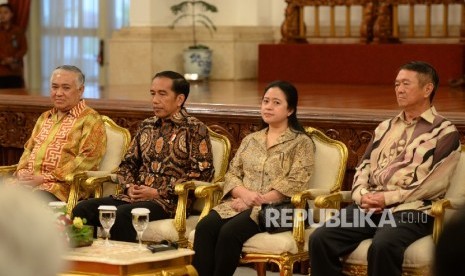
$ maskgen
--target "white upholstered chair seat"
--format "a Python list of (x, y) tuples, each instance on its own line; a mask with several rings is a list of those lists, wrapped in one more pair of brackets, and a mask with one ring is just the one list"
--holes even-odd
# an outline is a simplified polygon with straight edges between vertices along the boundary
[[(187, 200), (189, 191), (193, 190), (201, 186), (208, 186), (220, 183), (223, 179), (226, 172), (229, 160), (229, 156), (231, 147), (228, 138), (213, 131), (208, 129), (212, 146), (213, 160), (213, 165), (215, 169), (215, 174), (212, 182), (194, 181), (189, 181), (177, 184), (175, 188), (175, 192), (178, 196), (178, 202), (175, 217), (167, 219), (153, 221), (149, 222), (147, 229), (143, 232), (142, 240), (145, 242), (159, 242), (165, 240), (178, 243), (180, 247), (187, 247), (187, 237), (186, 233), (190, 233), (195, 227), (200, 217), (192, 215), (186, 218)], [(106, 196), (118, 193), (115, 174), (101, 174), (97, 172), (92, 173), (96, 175), (86, 180), (89, 186), (95, 186), (97, 183), (99, 191), (96, 193), (96, 197)], [(203, 209), (203, 199), (195, 200), (193, 207), (194, 212), (200, 213)]]
[[(300, 261), (306, 262), (309, 258), (307, 245), (309, 237), (314, 230), (313, 227), (305, 227), (304, 222), (299, 222), (295, 221), (293, 230), (276, 234), (260, 233), (250, 238), (243, 246), (241, 263), (255, 263), (257, 267), (257, 275), (265, 275), (264, 264), (268, 262), (272, 262), (277, 264), (280, 270), (280, 275), (289, 276), (293, 274), (293, 266), (295, 262)], [(314, 201), (317, 196), (328, 194), (339, 191), (341, 187), (345, 172), (348, 152), (346, 146), (341, 142), (330, 138), (320, 131), (309, 126), (306, 130), (308, 134), (312, 139), (315, 145), (313, 174), (312, 174), (309, 185), (310, 189), (300, 192), (292, 197), (292, 201), (295, 205), (296, 209), (305, 208), (307, 203), (312, 211), (314, 209)]]
[[(164, 219), (150, 222), (147, 228), (144, 232), (142, 238), (145, 241), (149, 241), (158, 242), (164, 240), (175, 241), (179, 241), (179, 234), (174, 223), (173, 219)], [(191, 232), (195, 233), (195, 228), (200, 218), (200, 215), (189, 215), (186, 219), (186, 225), (185, 237), (188, 241)], [(201, 199), (199, 199), (194, 202), (192, 209), (195, 214), (200, 214), (202, 210), (205, 202)], [(196, 186), (200, 186), (204, 185), (204, 182), (198, 181), (194, 181)]]
[[(178, 233), (172, 219), (165, 219), (163, 220), (159, 220), (150, 222), (148, 227), (144, 232), (142, 238), (145, 241), (160, 241), (164, 240), (177, 241), (179, 237), (178, 238)], [(192, 215), (186, 218), (186, 233), (189, 233), (194, 230), (199, 219), (199, 215)]]
[[(110, 173), (117, 169), (129, 146), (131, 138), (130, 132), (125, 128), (118, 125), (110, 118), (102, 114), (102, 119), (104, 122), (107, 141), (106, 151), (99, 165), (99, 171), (86, 171), (66, 179), (72, 183), (67, 208), (69, 215), (76, 204), (81, 197), (99, 197), (103, 194), (102, 183), (107, 180), (111, 180)], [(113, 193), (108, 192), (113, 195), (116, 186), (112, 186)], [(98, 179), (101, 181), (92, 181)]]
[[(449, 186), (443, 199), (434, 202), (430, 212), (435, 218), (433, 233), (416, 241), (408, 246), (404, 254), (404, 259), (402, 269), (402, 275), (406, 276), (417, 275), (419, 276), (430, 275), (432, 266), (434, 262), (434, 258), (435, 243), (440, 235), (442, 230), (443, 224), (447, 222), (457, 209), (464, 207), (465, 203), (465, 145), (462, 145), (460, 159), (456, 169), (450, 180)], [(352, 252), (343, 258), (343, 271), (344, 275), (351, 275), (358, 276), (367, 274), (367, 252), (372, 240), (368, 239), (361, 242), (359, 246)], [(328, 206), (339, 206), (340, 202), (352, 203), (350, 191), (343, 191), (338, 193), (338, 196), (327, 197), (323, 196), (317, 199), (320, 204)]]
[[(268, 262), (273, 262), (279, 265), (281, 275), (287, 276), (292, 275), (292, 270), (293, 264), (297, 261), (304, 261), (308, 260), (308, 253), (307, 249), (308, 239), (313, 230), (305, 226), (304, 222), (295, 220), (292, 231), (274, 234), (260, 233), (250, 238), (243, 246), (241, 263), (255, 263), (259, 269), (259, 275), (264, 272), (264, 264)], [(320, 195), (336, 192), (340, 190), (345, 172), (348, 152), (346, 146), (341, 142), (332, 139), (320, 131), (310, 127), (305, 130), (315, 143), (314, 170), (309, 185), (312, 188), (293, 195), (292, 201), (298, 211), (305, 208), (308, 203), (312, 209), (314, 199)], [(189, 244), (194, 244), (194, 230), (188, 236)], [(211, 194), (201, 193), (206, 198), (210, 198)], [(209, 210), (204, 209), (201, 214), (206, 214)], [(196, 195), (200, 194), (196, 189)]]
[[(431, 264), (433, 260), (434, 250), (434, 244), (433, 239), (431, 234), (416, 241), (407, 248), (405, 252), (403, 266), (405, 270), (405, 268), (416, 269), (427, 266)], [(369, 246), (371, 245), (372, 239), (368, 239), (361, 242), (359, 246), (351, 253), (343, 258), (345, 263), (349, 265), (367, 265), (367, 254)]]
[[(288, 231), (280, 233), (273, 234), (265, 233), (260, 233), (255, 235), (245, 242), (242, 251), (246, 253), (251, 253), (274, 254), (279, 255), (287, 252), (293, 254), (298, 253), (298, 249), (297, 244), (294, 239), (292, 231)], [(304, 235), (305, 239), (304, 244), (308, 244), (308, 240), (310, 235), (316, 228), (306, 228)]]
[[(244, 243), (242, 251), (246, 253), (280, 254), (288, 252), (292, 254), (296, 254), (298, 252), (298, 248), (296, 243), (292, 236), (292, 231), (288, 231), (274, 234), (264, 233), (257, 234), (255, 235)], [(308, 244), (308, 240), (310, 235), (315, 229), (313, 228), (305, 229), (305, 243)], [(195, 229), (189, 233), (188, 239), (190, 244), (193, 244), (194, 240), (195, 233)]]
[[(229, 155), (231, 147), (228, 138), (209, 129), (209, 132), (212, 146), (213, 160), (213, 165), (215, 169), (215, 174), (212, 183), (199, 181), (190, 181), (183, 183), (177, 184), (175, 190), (178, 195), (178, 204), (175, 218), (152, 221), (149, 223), (147, 228), (144, 232), (142, 238), (143, 242), (159, 242), (163, 240), (168, 240), (172, 242), (178, 242), (181, 247), (187, 247), (187, 237), (186, 233), (190, 233), (195, 228), (200, 216), (192, 215), (186, 218), (187, 193), (192, 190), (200, 186), (207, 186), (222, 181), (226, 172), (229, 160)], [(95, 186), (97, 183), (99, 191), (96, 193), (96, 197), (107, 196), (117, 193), (116, 176), (108, 172), (89, 172), (90, 178), (85, 181), (90, 186)], [(199, 213), (202, 211), (204, 199), (195, 200), (193, 209)]]
[[(195, 227), (201, 216), (195, 215), (186, 216), (187, 194), (188, 192), (202, 186), (204, 187), (220, 183), (223, 181), (228, 166), (231, 147), (229, 140), (226, 136), (219, 134), (208, 128), (212, 147), (213, 161), (213, 165), (215, 169), (215, 174), (212, 182), (194, 181), (189, 181), (185, 183), (178, 184), (176, 189), (179, 193), (178, 203), (175, 218), (153, 221), (150, 222), (142, 237), (143, 242), (159, 242), (163, 240), (168, 240), (172, 242), (178, 242), (180, 247), (188, 247), (188, 235)], [(204, 204), (204, 199), (196, 199), (193, 204), (193, 208), (194, 212), (199, 213), (203, 210)], [(180, 189), (182, 185), (184, 188)]]
[[(287, 252), (294, 254), (298, 252), (297, 244), (295, 242), (292, 236), (291, 230), (286, 232), (278, 233), (274, 234), (264, 233), (257, 234), (255, 235), (244, 243), (242, 252), (254, 253), (273, 254), (281, 254)], [(313, 228), (305, 229), (305, 243), (308, 244), (308, 240), (310, 235), (315, 229)], [(189, 232), (188, 239), (189, 243), (193, 245), (195, 233), (195, 228)]]

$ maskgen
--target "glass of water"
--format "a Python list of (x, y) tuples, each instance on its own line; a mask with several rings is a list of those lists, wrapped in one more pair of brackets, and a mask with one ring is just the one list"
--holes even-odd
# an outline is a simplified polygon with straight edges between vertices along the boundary
[(144, 231), (147, 227), (149, 222), (149, 216), (150, 210), (146, 208), (135, 208), (131, 210), (132, 216), (132, 223), (135, 230), (136, 230), (139, 242), (139, 249), (143, 249), (142, 242), (142, 235)]
[(105, 246), (110, 246), (110, 243), (108, 239), (110, 230), (114, 223), (116, 218), (116, 212), (117, 208), (114, 206), (106, 205), (102, 205), (98, 207), (99, 211), (99, 220), (104, 230), (105, 234)]

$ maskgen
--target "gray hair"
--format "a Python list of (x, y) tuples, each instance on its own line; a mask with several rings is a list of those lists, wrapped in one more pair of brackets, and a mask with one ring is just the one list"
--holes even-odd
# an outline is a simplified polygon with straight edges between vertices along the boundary
[(62, 65), (57, 67), (56, 67), (52, 73), (52, 77), (54, 75), (57, 70), (63, 70), (73, 72), (77, 74), (77, 85), (80, 86), (84, 85), (85, 83), (85, 76), (81, 70), (77, 67), (72, 65)]

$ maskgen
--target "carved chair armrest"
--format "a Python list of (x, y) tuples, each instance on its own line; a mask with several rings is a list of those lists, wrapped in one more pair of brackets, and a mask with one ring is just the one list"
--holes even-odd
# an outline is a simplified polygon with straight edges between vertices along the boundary
[(17, 164), (13, 164), (15, 165), (1, 166), (0, 167), (0, 177), (4, 177), (13, 174), (14, 171), (15, 173), (17, 166)]
[(68, 198), (67, 209), (67, 213), (71, 215), (72, 210), (80, 199), (85, 199), (89, 198), (92, 194), (96, 197), (100, 197), (102, 192), (102, 183), (109, 180), (109, 171), (86, 171), (78, 173), (67, 175), (65, 178), (66, 183), (70, 184), (70, 193)]
[(86, 172), (81, 172), (79, 173), (73, 174), (69, 174), (65, 176), (65, 183), (70, 186), (70, 192), (68, 197), (67, 208), (67, 214), (71, 215), (73, 209), (76, 205), (78, 201), (81, 197), (86, 197), (87, 193), (84, 189), (81, 188), (81, 182), (85, 181), (86, 178), (87, 180), (87, 176)]
[[(430, 213), (435, 218), (433, 232), (433, 241), (436, 243), (443, 229), (445, 210), (448, 209), (456, 209), (456, 208), (449, 199), (441, 199), (433, 203)], [(351, 198), (351, 191), (339, 191), (341, 192), (332, 193), (328, 195), (318, 196), (315, 201), (315, 206), (319, 208), (336, 209), (340, 209), (340, 202), (348, 203), (353, 202)]]
[(114, 184), (115, 185), (115, 189), (114, 194), (119, 194), (123, 192), (122, 188), (117, 184), (115, 175), (108, 172), (105, 174), (100, 175), (98, 174), (90, 177), (81, 185), (87, 188), (86, 189), (92, 190), (95, 198), (99, 198), (103, 196), (103, 184), (109, 182)]
[(315, 207), (322, 209), (340, 209), (340, 203), (343, 202), (343, 194), (340, 192), (337, 192), (326, 195), (318, 196), (315, 200)]
[(115, 186), (115, 191), (111, 194), (119, 194), (123, 192), (121, 188), (117, 183), (117, 179), (115, 174), (114, 174), (109, 171), (87, 171), (87, 179), (80, 185), (92, 193), (95, 198), (99, 198), (103, 196), (103, 187), (104, 183), (113, 183)]
[(436, 244), (441, 233), (442, 233), (444, 221), (444, 217), (446, 209), (455, 209), (452, 205), (450, 200), (446, 199), (440, 199), (440, 200), (433, 202), (432, 207), (430, 211), (430, 214), (435, 218), (434, 222), (433, 231), (433, 240), (435, 244)]
[(193, 181), (196, 186), (197, 187), (201, 187), (208, 186), (217, 185), (222, 189), (224, 185), (224, 181), (214, 181), (210, 182), (200, 181)]
[[(86, 192), (93, 193), (97, 185), (106, 181), (113, 181), (112, 179), (108, 180), (108, 176), (112, 176), (110, 171), (85, 171), (79, 173), (67, 175), (64, 180), (71, 185), (77, 185)], [(88, 179), (93, 178), (90, 180)]]
[[(196, 186), (195, 181), (189, 181), (180, 183), (175, 186), (175, 192), (178, 196), (176, 211), (174, 218), (174, 225), (178, 233), (179, 238), (179, 242), (183, 241), (185, 234), (186, 230), (187, 210), (187, 204), (189, 192), (195, 190)], [(187, 239), (186, 242), (187, 244)]]
[(319, 196), (321, 196), (329, 194), (329, 190), (327, 189), (310, 189), (303, 191), (296, 194), (292, 196), (291, 201), (295, 206), (295, 208), (305, 208), (306, 206), (307, 200), (313, 200)]
[(204, 185), (199, 185), (195, 190), (195, 196), (198, 198), (203, 198), (204, 200), (204, 206), (200, 215), (200, 219), (207, 215), (212, 208), (217, 205), (222, 195), (223, 188), (224, 182), (217, 182), (213, 184), (211, 183), (206, 182), (202, 184)]
[(295, 208), (293, 223), (293, 237), (297, 245), (299, 252), (303, 251), (304, 244), (305, 240), (305, 220), (309, 218), (304, 214), (310, 210), (307, 209), (307, 201), (315, 199), (317, 196), (326, 194), (330, 193), (328, 189), (309, 189), (298, 193), (292, 196), (291, 201)]
[(334, 192), (326, 195), (318, 196), (315, 200), (315, 205), (317, 208), (328, 209), (340, 209), (340, 204), (343, 203), (352, 203), (353, 201), (351, 195), (351, 191), (340, 191), (338, 192)]
[(101, 177), (112, 176), (112, 172), (110, 171), (87, 171), (86, 173), (88, 177), (98, 177), (96, 178)]

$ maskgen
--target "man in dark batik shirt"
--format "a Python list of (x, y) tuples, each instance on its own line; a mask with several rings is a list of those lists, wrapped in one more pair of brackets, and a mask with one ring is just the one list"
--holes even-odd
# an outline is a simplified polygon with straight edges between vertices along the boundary
[(135, 208), (146, 208), (150, 210), (150, 221), (174, 217), (177, 199), (174, 190), (176, 184), (190, 180), (210, 181), (214, 173), (211, 145), (207, 127), (196, 118), (189, 115), (183, 107), (189, 93), (189, 84), (180, 74), (170, 71), (165, 71), (156, 74), (153, 79), (150, 92), (153, 98), (152, 105), (155, 116), (147, 119), (142, 122), (117, 172), (118, 183), (124, 190), (124, 194), (96, 199), (89, 199), (78, 204), (73, 211), (73, 215), (86, 218), (89, 225), (100, 226), (98, 206), (103, 205), (113, 205), (117, 207), (115, 224), (111, 227), (111, 238), (116, 240), (136, 242), (136, 234), (131, 221), (131, 210)]

